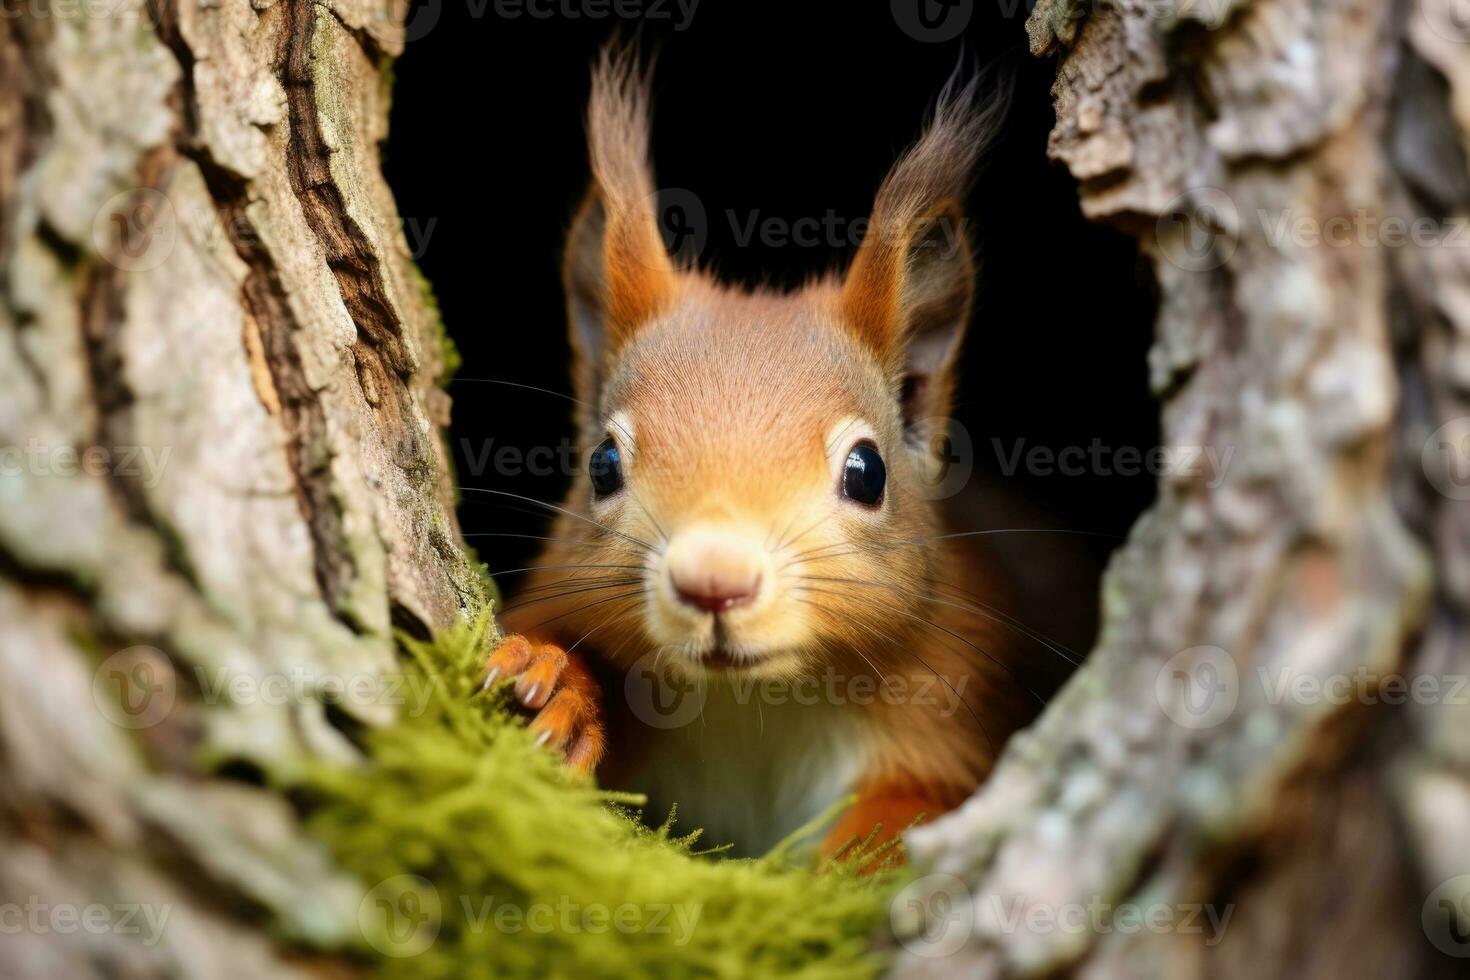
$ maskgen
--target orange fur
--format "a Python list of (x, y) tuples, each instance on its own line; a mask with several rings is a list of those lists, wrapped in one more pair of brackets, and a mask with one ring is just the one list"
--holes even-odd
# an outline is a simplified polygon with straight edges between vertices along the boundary
[[(957, 805), (964, 796), (940, 787), (920, 787), (882, 782), (861, 787), (857, 800), (826, 836), (823, 846), (825, 852), (838, 859), (846, 858), (855, 846), (867, 844), (866, 850), (872, 850), (897, 837), (916, 823), (925, 822)], [(867, 873), (891, 866), (901, 861), (902, 849), (885, 850), (877, 859), (863, 866)]]
[[(826, 278), (791, 294), (733, 289), (696, 270), (674, 270), (654, 224), (645, 81), (627, 56), (605, 55), (596, 73), (589, 119), (595, 183), (569, 237), (566, 268), (581, 434), (587, 449), (610, 437), (622, 453), (625, 487), (604, 499), (595, 497), (587, 473), (576, 479), (522, 599), (502, 616), (513, 635), (490, 658), (494, 676), (518, 676), (517, 693), (555, 744), (617, 788), (650, 791), (655, 807), (678, 801), (697, 826), (752, 826), (748, 847), (763, 846), (832, 794), (863, 786), (861, 802), (828, 837), (829, 850), (882, 824), (893, 835), (920, 812), (933, 816), (957, 804), (985, 775), (1001, 742), (1029, 711), (1007, 669), (1017, 654), (990, 609), (1006, 607), (1005, 578), (982, 549), (935, 538), (947, 529), (924, 487), (935, 462), (929, 439), (948, 410), (953, 368), (973, 295), (974, 265), (957, 206), (989, 121), (974, 109), (976, 87), (947, 87), (931, 125), (878, 191), (873, 226), (845, 279)], [(718, 563), (760, 586), (753, 602), (717, 616), (682, 604), (669, 583), (669, 558), (682, 534), (734, 550)], [(647, 722), (623, 690), (650, 665), (681, 664), (707, 698), (701, 718), (669, 731)], [(858, 506), (840, 493), (842, 463), (859, 437), (880, 449), (888, 474), (884, 498), (874, 507)], [(846, 685), (809, 709), (741, 700), (742, 683), (800, 686), (820, 677)], [(903, 697), (858, 698), (868, 684)], [(592, 670), (607, 675), (601, 696)], [(587, 651), (587, 664), (563, 651)]]
[(582, 659), (551, 644), (534, 645), (523, 636), (513, 634), (504, 638), (492, 654), (488, 664), (487, 685), (497, 680), (515, 678), (514, 695), (522, 705), (538, 712), (531, 727), (539, 742), (564, 753), (573, 769), (590, 773), (602, 757), (605, 747), (605, 731), (602, 721), (602, 690)]

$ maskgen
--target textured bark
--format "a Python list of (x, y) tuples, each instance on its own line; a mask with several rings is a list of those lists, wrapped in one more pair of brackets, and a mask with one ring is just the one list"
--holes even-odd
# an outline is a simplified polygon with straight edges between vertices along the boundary
[[(1447, 0), (1241, 0), (1174, 4), (1040, 0), (1027, 23), (1033, 54), (1057, 57), (1051, 154), (1077, 177), (1085, 214), (1135, 233), (1159, 283), (1160, 306), (1150, 363), (1167, 445), (1233, 453), (1218, 486), (1183, 472), (1161, 480), (1159, 501), (1138, 523), (1105, 577), (1103, 633), (1090, 659), (1035, 727), (1013, 741), (991, 781), (960, 811), (910, 837), (924, 879), (910, 896), (961, 932), (910, 941), (899, 974), (995, 976), (1073, 972), (1089, 976), (1458, 976), (1464, 965), (1430, 942), (1449, 923), (1436, 897), (1449, 897), (1469, 930), (1470, 845), (1470, 696), (1459, 683), (1470, 670), (1470, 503), (1456, 498), (1446, 465), (1466, 461), (1470, 384), (1470, 239), (1457, 229), (1470, 209), (1470, 36)], [(1025, 912), (1120, 906), (1185, 908), (1199, 902), (1232, 913), (1220, 942), (1184, 929), (1027, 927)], [(1441, 245), (1383, 245), (1351, 231), (1329, 243), (1278, 231), (1280, 217), (1320, 230), (1363, 209), (1370, 219), (1434, 217), (1447, 237)], [(1277, 679), (1368, 678), (1345, 702), (1273, 694)], [(1391, 674), (1440, 682), (1439, 695), (1391, 705), (1376, 697)], [(1196, 696), (1207, 683), (1238, 701), (1196, 719), (1174, 691), (1178, 675)]]
[[(0, 444), (7, 452), (0, 478), (0, 731), (0, 899), (23, 904), (132, 904), (170, 909), (168, 927), (151, 947), (123, 930), (7, 934), (6, 976), (277, 975), (294, 972), (267, 934), (328, 946), (355, 932), (360, 889), (302, 837), (287, 803), (248, 780), (210, 777), (228, 762), (234, 772), (288, 773), (305, 758), (351, 758), (355, 752), (324, 706), (332, 679), (377, 678), (394, 669), (393, 628), (435, 629), (481, 603), (480, 577), (461, 552), (441, 431), (448, 421), (438, 317), (411, 261), (378, 160), (389, 96), (386, 66), (402, 44), (401, 10), (383, 3), (268, 0), (9, 7), (0, 25)], [(302, 697), (212, 697), (207, 685), (272, 678), (299, 683)], [(392, 697), (347, 700), (341, 709), (371, 724), (393, 716)], [(130, 679), (131, 714), (117, 704), (117, 678)]]

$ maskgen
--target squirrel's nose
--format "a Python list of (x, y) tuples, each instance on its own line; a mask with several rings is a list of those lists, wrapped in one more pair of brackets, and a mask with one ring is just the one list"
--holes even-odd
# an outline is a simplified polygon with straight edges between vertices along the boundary
[(750, 604), (755, 599), (761, 579), (757, 578), (741, 582), (725, 582), (707, 578), (686, 584), (674, 579), (675, 591), (680, 600), (686, 604), (708, 612), (722, 612)]
[(668, 571), (673, 592), (682, 603), (702, 611), (720, 613), (751, 604), (758, 595), (763, 575), (763, 555), (739, 536), (711, 529), (698, 529), (677, 534), (668, 551)]

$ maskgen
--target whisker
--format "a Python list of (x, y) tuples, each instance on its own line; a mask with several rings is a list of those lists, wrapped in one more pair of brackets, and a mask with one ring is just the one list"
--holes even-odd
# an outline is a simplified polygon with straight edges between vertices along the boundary
[[(885, 611), (903, 616), (930, 628), (940, 631), (970, 647), (1007, 673), (1040, 704), (1044, 706), (1046, 701), (1021, 679), (1011, 667), (965, 637), (936, 623), (893, 605), (883, 605)], [(845, 596), (841, 591), (823, 589), (813, 586), (797, 584), (793, 588), (839, 596)]]
[[(455, 377), (452, 382), (457, 384), (462, 382), (495, 384), (535, 391), (563, 399), (571, 403), (587, 408), (590, 414), (595, 415), (597, 411), (596, 407), (584, 401), (565, 393), (533, 385), (499, 379)], [(619, 426), (622, 431), (631, 439), (631, 434), (627, 432), (626, 428)]]
[(570, 586), (577, 586), (598, 585), (610, 583), (642, 581), (640, 577), (623, 575), (625, 576), (608, 576), (579, 578), (575, 577), (565, 578), (550, 582), (528, 587), (515, 592), (517, 600), (539, 593), (544, 595), (558, 589)]
[(491, 570), (488, 574), (495, 575), (506, 575), (531, 571), (565, 569), (620, 569), (641, 570), (645, 566), (637, 564), (597, 564), (567, 563), (565, 564), (553, 564), (535, 565), (509, 569)]
[(618, 623), (628, 618), (629, 610), (619, 610), (615, 609), (611, 614), (586, 632), (564, 652), (570, 653), (594, 632), (605, 627)]
[(980, 728), (992, 756), (996, 753), (996, 746), (987, 729), (973, 708), (943, 675), (938, 672), (925, 660), (915, 652), (910, 651), (915, 658), (938, 679), (965, 708), (967, 712)]
[[(794, 524), (797, 516), (793, 515), (779, 537), (784, 540), (784, 536), (789, 533), (791, 528)], [(767, 550), (771, 550), (771, 539), (775, 534), (774, 527), (772, 527), (766, 537), (764, 544)]]
[[(628, 667), (632, 665), (623, 665), (618, 663), (619, 659), (631, 643), (637, 638), (636, 634), (630, 632), (615, 649), (604, 654), (608, 662), (621, 667)], [(655, 653), (655, 670), (659, 665), (659, 660), (663, 651), (658, 649)], [(626, 615), (633, 610), (625, 610), (622, 614)]]
[(1120, 541), (1124, 539), (1123, 535), (1106, 532), (1087, 530), (1055, 528), (998, 528), (940, 534), (916, 540), (921, 543), (931, 541), (998, 534), (1027, 533), (1048, 533), (1107, 538)]
[[(1124, 536), (1103, 532), (1057, 528), (996, 528), (934, 535), (916, 539), (885, 543), (884, 547), (921, 547), (937, 541), (959, 538), (1007, 534), (1032, 533), (1050, 533), (1109, 538), (1122, 541)], [(853, 546), (846, 542), (838, 542), (833, 544), (821, 546), (793, 556), (787, 564), (792, 565), (814, 560), (835, 558), (862, 553), (862, 546)], [(846, 546), (851, 550), (821, 555), (817, 553), (830, 549)]]
[[(938, 672), (926, 661), (916, 653), (910, 651), (920, 664), (932, 674), (951, 691), (958, 702), (962, 704), (985, 738), (988, 747), (993, 755), (996, 749), (994, 741), (979, 716), (965, 698)], [(857, 647), (850, 647), (855, 652), (877, 672), (880, 684), (887, 675), (876, 666), (871, 659)], [(868, 624), (859, 620), (850, 620), (849, 622), (860, 626), (869, 632), (882, 644), (889, 641)], [(825, 612), (825, 608), (820, 603), (800, 597), (794, 597), (805, 603)]]
[[(926, 601), (930, 601), (987, 618), (1004, 626), (1008, 626), (1032, 639), (1074, 666), (1080, 666), (1082, 660), (1076, 659), (1054, 646), (1039, 635), (1035, 635), (1023, 624), (1012, 622), (988, 611), (992, 607), (978, 608), (974, 605), (949, 601), (931, 594), (924, 597)], [(879, 588), (901, 595), (910, 594), (904, 590), (892, 585), (847, 577), (799, 575), (795, 577), (800, 581), (815, 581), (850, 584), (872, 588)]]
[(641, 596), (647, 593), (648, 589), (640, 589), (616, 595), (602, 598), (556, 615), (533, 625), (530, 629), (534, 630), (557, 620), (609, 602)]
[[(548, 514), (546, 505), (538, 501), (536, 507), (528, 506), (518, 500), (490, 500), (488, 501), (476, 501), (476, 506), (492, 506), (511, 513), (527, 515), (540, 520), (555, 520), (554, 514)], [(483, 490), (478, 491), (494, 493), (497, 491)], [(477, 488), (460, 488), (464, 489), (479, 489)]]
[(630, 485), (625, 484), (623, 488), (644, 513), (660, 537), (659, 545), (667, 545), (669, 538), (668, 534), (649, 507), (635, 494)]
[(603, 550), (615, 550), (640, 556), (644, 553), (630, 548), (620, 547), (610, 542), (582, 539), (576, 539), (553, 536), (506, 532), (475, 532), (462, 534), (463, 538), (492, 537), (534, 540), (572, 544)]
[(654, 545), (610, 527), (595, 520), (565, 508), (529, 497), (504, 491), (470, 487), (458, 487), (460, 491), (478, 492), (501, 496), (521, 501), (545, 508), (587, 523), (626, 540), (651, 552), (658, 552)]
[(1047, 634), (1028, 625), (1019, 619), (990, 604), (986, 603), (974, 594), (947, 582), (935, 580), (935, 586), (947, 589), (958, 598), (968, 601), (978, 607), (972, 611), (1009, 626), (1041, 644), (1048, 647), (1077, 667), (1085, 660), (1085, 655)]
[[(850, 648), (874, 671), (877, 678), (881, 683), (887, 676), (885, 672), (859, 647), (855, 645)], [(882, 637), (869, 628), (876, 638), (881, 641)], [(858, 623), (868, 629), (867, 623)]]
[(828, 516), (824, 514), (815, 522), (809, 526), (799, 534), (787, 540), (783, 540), (776, 550), (779, 551), (791, 546), (816, 529), (826, 522)]
[(567, 590), (550, 595), (540, 596), (524, 602), (518, 602), (505, 607), (501, 611), (501, 615), (531, 606), (561, 599), (570, 596), (640, 583), (642, 579), (627, 579), (618, 581), (608, 582), (596, 585)]

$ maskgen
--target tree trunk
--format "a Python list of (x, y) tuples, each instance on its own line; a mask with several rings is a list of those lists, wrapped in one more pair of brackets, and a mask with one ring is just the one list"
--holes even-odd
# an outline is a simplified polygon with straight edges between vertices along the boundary
[[(482, 601), (481, 579), (461, 548), (442, 436), (449, 400), (439, 385), (445, 357), (434, 301), (413, 267), (377, 157), (386, 128), (390, 58), (402, 48), (402, 11), (378, 3), (277, 0), (207, 4), (166, 0), (158, 6), (58, 4), (0, 18), (0, 533), (0, 749), (6, 774), (0, 782), (0, 896), (29, 908), (121, 902), (170, 911), (168, 925), (150, 946), (125, 928), (6, 930), (8, 976), (275, 975), (292, 971), (255, 923), (266, 916), (285, 937), (329, 944), (355, 930), (359, 891), (299, 835), (285, 801), (248, 781), (203, 778), (200, 760), (226, 760), (268, 774), (288, 772), (304, 758), (350, 758), (349, 745), (323, 706), (335, 684), (377, 678), (394, 667), (393, 628), (440, 628)], [(368, 722), (392, 716), (390, 697), (343, 703)], [(268, 677), (301, 696), (272, 695)]]
[(1089, 976), (1414, 976), (1462, 971), (1470, 932), (1470, 547), (1470, 237), (1463, 228), (1470, 205), (1470, 34), (1450, 1), (1201, 0), (1176, 4), (1040, 0), (1027, 23), (1033, 54), (1058, 56), (1051, 154), (1077, 177), (1084, 213), (1137, 235), (1159, 285), (1160, 308), (1150, 365), (1167, 447), (1213, 449), (1227, 465), (1217, 486), (1181, 459), (1109, 568), (1103, 592), (1104, 632), (1089, 661), (1033, 729), (1014, 740), (989, 784), (958, 813), (911, 836), (923, 879), (908, 895), (931, 914), (927, 932), (909, 937), (898, 973), (997, 976), (1070, 970)]

